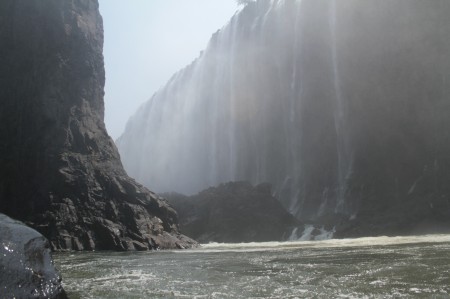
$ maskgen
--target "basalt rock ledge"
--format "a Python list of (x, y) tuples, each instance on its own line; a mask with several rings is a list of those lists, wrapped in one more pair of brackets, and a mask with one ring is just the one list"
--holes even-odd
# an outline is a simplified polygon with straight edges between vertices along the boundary
[(283, 241), (288, 240), (293, 231), (298, 229), (303, 230), (303, 224), (285, 210), (279, 201), (272, 196), (270, 184), (264, 183), (254, 186), (246, 181), (225, 183), (215, 187), (211, 187), (192, 196), (186, 196), (176, 193), (165, 193), (164, 195), (179, 213), (181, 231), (202, 243), (214, 242), (229, 243), (252, 242)]
[(122, 166), (118, 152), (104, 125), (104, 89), (105, 77), (103, 55), (103, 27), (97, 0), (45, 0), (39, 1), (17, 0), (2, 0), (0, 5), (0, 124), (0, 212), (25, 222), (48, 238), (53, 250), (145, 250), (157, 248), (184, 248), (192, 246), (196, 242), (178, 233), (177, 215), (167, 202), (137, 183), (127, 175)]

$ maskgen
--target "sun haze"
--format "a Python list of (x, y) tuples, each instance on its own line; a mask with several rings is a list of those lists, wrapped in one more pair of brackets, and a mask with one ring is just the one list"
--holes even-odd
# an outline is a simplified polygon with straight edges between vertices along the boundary
[(139, 106), (150, 98), (155, 91), (165, 84), (172, 75), (195, 59), (206, 46), (211, 35), (226, 24), (238, 8), (236, 1), (212, 0), (135, 0), (131, 1), (111, 0), (100, 0), (100, 10), (103, 17), (105, 36), (104, 50), (106, 74), (105, 99), (105, 121), (108, 132), (114, 139), (118, 138), (123, 131), (129, 117), (136, 111)]

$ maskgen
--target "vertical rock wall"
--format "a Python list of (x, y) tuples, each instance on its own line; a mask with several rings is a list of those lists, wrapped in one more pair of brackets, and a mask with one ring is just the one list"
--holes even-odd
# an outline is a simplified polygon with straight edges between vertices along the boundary
[(45, 235), (50, 241), (53, 249), (70, 249), (83, 250), (106, 249), (125, 250), (180, 247), (188, 246), (181, 236), (177, 234), (177, 214), (163, 199), (159, 198), (127, 176), (122, 166), (116, 147), (106, 131), (104, 123), (104, 91), (105, 75), (102, 51), (103, 45), (103, 28), (97, 0), (5, 0), (0, 3), (0, 141), (0, 212), (24, 221)]

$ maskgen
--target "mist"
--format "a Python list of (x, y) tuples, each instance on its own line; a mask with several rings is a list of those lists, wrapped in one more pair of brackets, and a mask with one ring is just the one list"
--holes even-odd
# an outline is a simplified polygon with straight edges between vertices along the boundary
[(125, 132), (117, 141), (125, 167), (132, 176), (157, 192), (175, 191), (191, 195), (207, 187), (230, 181), (249, 181), (254, 184), (269, 182), (275, 195), (289, 212), (306, 221), (334, 222), (336, 217), (354, 221), (366, 213), (382, 212), (395, 218), (398, 210), (410, 205), (413, 210), (422, 202), (424, 193), (429, 193), (435, 206), (446, 205), (437, 194), (449, 192), (442, 178), (448, 177), (446, 152), (450, 146), (445, 130), (449, 123), (448, 82), (450, 45), (447, 38), (450, 23), (445, 15), (450, 9), (444, 2), (397, 1), (388, 3), (352, 1), (260, 1), (248, 3), (227, 25), (213, 36), (202, 55), (191, 64), (175, 74), (129, 121)]
[(161, 87), (165, 84), (174, 73), (194, 60), (206, 46), (212, 34), (225, 25), (238, 8), (236, 1), (208, 0), (191, 0), (187, 1), (169, 0), (135, 0), (131, 3), (118, 0), (100, 0), (100, 11), (103, 18), (105, 33), (104, 53), (106, 73), (105, 100), (105, 121), (108, 132), (115, 140), (124, 132), (126, 122), (131, 115)]

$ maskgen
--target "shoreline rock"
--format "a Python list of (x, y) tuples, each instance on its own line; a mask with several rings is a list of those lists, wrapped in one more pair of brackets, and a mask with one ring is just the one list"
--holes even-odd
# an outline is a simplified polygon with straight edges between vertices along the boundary
[(55, 268), (51, 255), (49, 243), (41, 234), (18, 221), (12, 219), (0, 213), (0, 293), (2, 298), (39, 298), (66, 299), (67, 297), (61, 283), (61, 276)]

